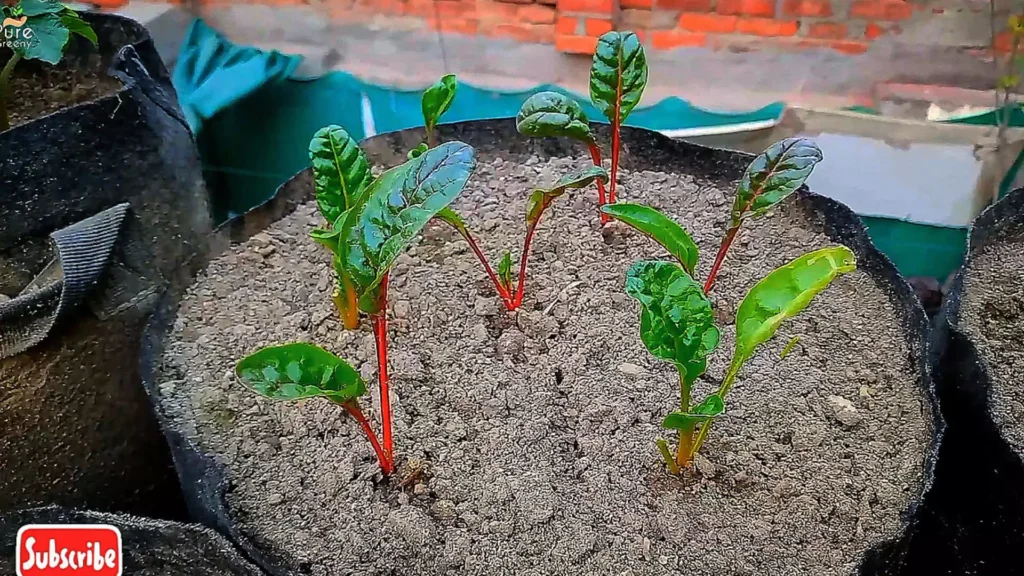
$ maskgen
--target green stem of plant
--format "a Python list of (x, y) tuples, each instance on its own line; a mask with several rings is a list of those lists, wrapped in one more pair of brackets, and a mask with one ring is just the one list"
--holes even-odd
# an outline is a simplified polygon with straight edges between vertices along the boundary
[[(718, 396), (724, 401), (728, 393), (731, 390), (742, 364), (735, 357), (717, 393)], [(701, 427), (694, 442), (690, 455), (691, 457), (697, 453), (708, 436), (713, 420), (707, 420)]]
[(435, 147), (436, 143), (436, 137), (434, 131), (432, 127), (427, 127), (426, 134), (427, 144), (429, 148)]
[(680, 470), (673, 457), (669, 448), (666, 440), (659, 438), (656, 443), (670, 473), (677, 476), (680, 475)]
[(14, 68), (21, 58), (21, 54), (15, 51), (0, 73), (0, 131), (4, 131), (10, 128), (10, 119), (7, 107), (9, 96), (9, 91), (10, 79), (13, 73)]
[[(679, 467), (685, 467), (689, 462), (693, 454), (691, 450), (694, 430), (692, 424), (680, 430), (675, 460)], [(680, 408), (681, 412), (685, 413), (689, 412), (690, 404), (691, 386), (691, 382), (687, 381), (685, 369), (678, 365), (680, 385)]]

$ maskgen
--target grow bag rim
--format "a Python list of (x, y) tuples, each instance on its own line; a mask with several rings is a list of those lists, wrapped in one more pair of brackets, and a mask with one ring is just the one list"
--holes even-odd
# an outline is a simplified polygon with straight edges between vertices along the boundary
[[(811, 191), (805, 184), (794, 194), (803, 205), (816, 207), (823, 220), (825, 235), (831, 239), (841, 231), (852, 236), (857, 263), (874, 281), (891, 283), (891, 290), (884, 290), (897, 311), (910, 353), (916, 356), (916, 385), (920, 388), (931, 414), (932, 435), (925, 448), (920, 489), (899, 516), (900, 530), (891, 538), (861, 552), (859, 566), (876, 561), (884, 549), (897, 545), (912, 532), (919, 507), (932, 487), (939, 448), (945, 435), (946, 423), (941, 414), (930, 364), (929, 322), (922, 306), (911, 286), (899, 272), (889, 257), (874, 246), (860, 217), (843, 203)], [(273, 576), (288, 576), (287, 566), (271, 547), (268, 555), (247, 535), (236, 529), (228, 516), (226, 465), (219, 456), (201, 453), (188, 438), (168, 425), (171, 421), (156, 402), (154, 410), (170, 443), (207, 466), (216, 466), (207, 478), (216, 484), (214, 496), (217, 501), (189, 502), (190, 512), (196, 515), (193, 506), (201, 506), (197, 521), (221, 532), (261, 568)], [(673, 139), (648, 129), (623, 126), (620, 139), (632, 158), (647, 156), (647, 161), (706, 154), (713, 161), (704, 173), (688, 175), (732, 187), (755, 154), (709, 147)], [(315, 199), (313, 187), (304, 189), (292, 183), (312, 172), (308, 166), (281, 184), (270, 199), (217, 227), (212, 234), (209, 261), (216, 259), (232, 244), (243, 242), (294, 211), (298, 205)], [(148, 393), (154, 398), (159, 396), (154, 376), (163, 341), (173, 324), (177, 311), (163, 306), (151, 318), (144, 332), (140, 370)], [(438, 141), (458, 140), (459, 133), (466, 131), (484, 133), (488, 130), (515, 130), (513, 118), (465, 121), (438, 126)], [(360, 140), (360, 147), (375, 160), (397, 139), (422, 140), (423, 128), (411, 128), (379, 134)], [(609, 132), (609, 126), (597, 124), (591, 127), (598, 133)], [(176, 469), (180, 467), (178, 451), (173, 451)], [(566, 139), (541, 138), (531, 140), (558, 142)]]
[(147, 42), (153, 43), (153, 39), (148, 29), (143, 24), (136, 20), (119, 14), (96, 12), (79, 12), (87, 22), (93, 20), (126, 23), (140, 33), (137, 40), (126, 44), (113, 52), (110, 66), (101, 72), (121, 83), (121, 87), (116, 91), (101, 97), (62, 107), (49, 113), (34, 117), (30, 120), (13, 127), (0, 133), (0, 147), (4, 146), (6, 140), (18, 137), (22, 129), (34, 128), (37, 122), (44, 121), (55, 115), (71, 110), (118, 100), (127, 92), (136, 88), (138, 82), (128, 75), (120, 73), (116, 70), (117, 62), (126, 56), (125, 50), (130, 47), (137, 52), (138, 47)]

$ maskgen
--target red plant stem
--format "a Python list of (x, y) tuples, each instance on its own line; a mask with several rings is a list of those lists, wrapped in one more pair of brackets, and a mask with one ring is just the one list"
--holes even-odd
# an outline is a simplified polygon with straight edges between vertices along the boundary
[(465, 239), (476, 256), (483, 266), (490, 279), (506, 307), (510, 311), (516, 310), (512, 298), (508, 291), (502, 284), (493, 270), (484, 254), (470, 233), (468, 229), (460, 229), (459, 231)]
[(705, 294), (708, 294), (713, 286), (719, 271), (724, 261), (725, 256), (734, 240), (739, 229), (739, 224), (729, 229), (723, 241), (717, 254), (712, 268), (709, 274), (703, 289)]
[(609, 197), (609, 203), (616, 203), (616, 184), (618, 164), (620, 149), (621, 110), (622, 90), (622, 76), (621, 71), (617, 76), (616, 96), (614, 110), (614, 120), (612, 123), (612, 139), (611, 162)]
[[(592, 142), (587, 144), (592, 158), (593, 164), (597, 167), (602, 167), (602, 161), (600, 148), (594, 143)], [(595, 181), (598, 191), (598, 205), (602, 206), (607, 203), (605, 187), (603, 183), (599, 178)], [(600, 216), (600, 220), (602, 224), (606, 223), (612, 219), (609, 216), (601, 212)]]
[(380, 298), (381, 312), (371, 316), (371, 321), (376, 343), (381, 410), (383, 451), (389, 467), (393, 469), (394, 457), (392, 433), (392, 425), (387, 362), (387, 297), (388, 277), (386, 273), (381, 284), (381, 294)]
[[(613, 125), (612, 130), (612, 143), (610, 179), (608, 198), (609, 203), (616, 204), (616, 185), (618, 164), (620, 148), (620, 125), (617, 120)], [(619, 112), (619, 103), (617, 99), (615, 113), (617, 119)]]
[(345, 402), (342, 405), (349, 414), (358, 422), (372, 446), (377, 456), (382, 471), (384, 475), (390, 475), (393, 471), (393, 464), (389, 461), (368, 421), (357, 404), (354, 402)]
[(540, 221), (540, 216), (529, 225), (524, 241), (522, 253), (517, 287), (513, 304), (513, 310), (518, 308), (522, 303), (525, 289), (525, 282), (527, 271), (527, 265), (532, 239), (536, 230), (537, 226)]

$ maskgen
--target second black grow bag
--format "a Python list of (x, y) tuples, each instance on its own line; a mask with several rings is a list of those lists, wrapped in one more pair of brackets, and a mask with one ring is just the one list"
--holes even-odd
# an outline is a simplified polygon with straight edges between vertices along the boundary
[[(950, 544), (943, 549), (919, 550), (920, 560), (936, 574), (994, 576), (1024, 574), (1018, 556), (1024, 545), (1024, 453), (1019, 442), (1024, 420), (997, 416), (995, 395), (1021, 390), (1022, 380), (1012, 375), (1024, 366), (1024, 276), (1013, 260), (1024, 245), (1024, 189), (1017, 189), (984, 211), (972, 224), (965, 261), (955, 277), (933, 331), (932, 365), (943, 414), (948, 423), (947, 434), (940, 451), (935, 486), (925, 504), (924, 538), (937, 538)], [(1010, 438), (1017, 433), (1016, 445)]]
[(211, 222), (197, 151), (166, 71), (147, 31), (135, 21), (113, 15), (83, 14), (100, 38), (98, 50), (82, 38), (72, 37), (64, 63), (57, 67), (22, 60), (12, 81), (16, 95), (39, 95), (48, 90), (75, 91), (75, 85), (47, 85), (55, 78), (99, 77), (112, 92), (20, 123), (0, 136), (0, 344), (0, 512), (48, 504), (169, 516), (184, 513), (169, 453), (138, 379), (137, 352), (143, 323), (161, 297), (170, 297), (188, 282), (191, 267), (200, 264)]
[[(863, 550), (858, 572), (866, 576), (928, 574), (910, 560), (913, 551), (943, 545), (942, 541), (918, 538), (919, 502), (933, 487), (935, 457), (945, 426), (938, 413), (927, 358), (928, 320), (911, 287), (899, 274), (891, 261), (873, 246), (859, 217), (844, 205), (803, 188), (791, 202), (816, 222), (827, 240), (848, 246), (856, 255), (858, 266), (886, 296), (909, 355), (905, 360), (922, 402), (923, 418), (929, 422), (930, 436), (919, 446), (924, 457), (921, 469), (920, 493), (915, 493), (901, 517), (902, 528), (899, 535), (869, 550)], [(199, 450), (193, 439), (194, 429), (181, 421), (181, 411), (170, 410), (161, 397), (162, 368), (167, 336), (175, 322), (175, 304), (167, 303), (149, 325), (143, 357), (144, 377), (171, 445), (192, 518), (231, 536), (262, 568), (275, 575), (299, 573), (317, 569), (279, 549), (264, 545), (263, 538), (244, 531), (228, 503), (228, 493), (235, 490), (228, 465), (221, 456)], [(751, 160), (747, 155), (693, 146), (641, 129), (623, 129), (622, 140), (624, 149), (622, 164), (631, 170), (667, 172), (731, 188)], [(481, 156), (519, 159), (561, 157), (580, 152), (569, 142), (553, 139), (526, 139), (517, 133), (511, 120), (458, 123), (438, 128), (442, 140), (458, 140), (472, 145)], [(211, 241), (222, 249), (227, 241), (244, 242), (312, 199), (312, 183), (308, 169), (283, 185), (274, 199), (224, 226)], [(361, 144), (373, 164), (397, 165), (423, 137), (419, 129), (372, 137)], [(607, 128), (595, 128), (599, 140), (608, 141)], [(186, 374), (174, 384), (187, 386), (191, 376)], [(272, 232), (268, 242), (277, 234), (295, 235), (294, 230)], [(277, 518), (283, 526), (293, 521), (286, 517)], [(374, 555), (387, 555), (379, 550)]]

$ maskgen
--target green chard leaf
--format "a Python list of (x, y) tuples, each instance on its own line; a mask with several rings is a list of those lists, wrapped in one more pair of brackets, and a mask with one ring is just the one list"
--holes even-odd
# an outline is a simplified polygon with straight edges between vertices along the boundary
[(592, 64), (590, 78), (590, 94), (592, 103), (606, 116), (613, 125), (621, 125), (639, 102), (648, 79), (648, 70), (645, 53), (639, 38), (633, 32), (613, 31), (599, 37)]
[(63, 23), (59, 15), (52, 13), (42, 13), (38, 15), (29, 17), (23, 29), (31, 30), (33, 39), (18, 43), (14, 49), (25, 59), (36, 59), (51, 64), (58, 64), (63, 56), (64, 49), (70, 37), (70, 33)]
[(803, 255), (773, 271), (755, 285), (747, 294), (737, 309), (736, 320), (736, 349), (720, 394), (724, 396), (742, 365), (751, 357), (758, 346), (770, 339), (785, 320), (798, 314), (839, 275), (855, 270), (857, 261), (852, 251), (843, 245), (816, 250)]
[(468, 228), (463, 218), (456, 212), (450, 208), (446, 207), (438, 212), (436, 216), (439, 219), (445, 222), (454, 228), (462, 234), (465, 235)]
[(501, 261), (500, 261), (498, 269), (498, 276), (500, 281), (502, 282), (506, 289), (511, 289), (512, 283), (512, 264), (511, 253), (506, 250)]
[(422, 155), (428, 149), (428, 145), (425, 143), (421, 143), (416, 147), (411, 150), (407, 153), (407, 159), (411, 160), (416, 158)]
[(58, 14), (65, 10), (64, 4), (58, 0), (22, 0), (17, 4), (21, 11), (21, 15), (30, 17), (47, 14)]
[(92, 27), (75, 12), (69, 9), (60, 14), (62, 23), (68, 30), (70, 34), (76, 34), (85, 38), (91, 42), (94, 47), (98, 47), (98, 37)]
[(359, 309), (371, 315), (381, 310), (380, 285), (393, 262), (429, 221), (450, 204), (464, 188), (475, 165), (475, 154), (471, 147), (461, 142), (449, 142), (429, 150), (419, 157), (386, 171), (372, 183), (353, 208), (346, 212), (341, 228), (340, 254), (343, 265), (357, 292)]
[(759, 216), (797, 190), (808, 178), (816, 164), (822, 160), (821, 150), (812, 140), (805, 138), (788, 138), (773, 144), (754, 159), (748, 167), (738, 187), (731, 213), (731, 226), (738, 226), (743, 219), (749, 216)]
[(443, 114), (448, 111), (454, 99), (457, 86), (456, 76), (448, 73), (437, 82), (425, 90), (421, 102), (422, 112), (428, 133), (432, 132)]
[(712, 394), (707, 397), (701, 402), (686, 412), (678, 411), (674, 411), (665, 417), (662, 424), (663, 428), (685, 431), (692, 431), (695, 424), (703, 423), (716, 418), (724, 412), (725, 407), (723, 399), (718, 394)]
[(697, 265), (699, 253), (698, 248), (688, 233), (675, 221), (653, 208), (644, 205), (620, 202), (601, 206), (601, 212), (625, 223), (645, 234), (660, 244), (681, 263), (686, 272), (692, 276)]
[(685, 373), (685, 380), (691, 383), (705, 371), (708, 356), (719, 344), (719, 330), (715, 327), (712, 306), (699, 284), (680, 266), (672, 262), (652, 261), (641, 261), (633, 264), (626, 274), (626, 293), (641, 303), (641, 339), (652, 354), (661, 359), (673, 362)]
[(527, 224), (534, 224), (554, 200), (563, 194), (569, 189), (575, 189), (584, 188), (599, 179), (603, 182), (609, 181), (607, 171), (600, 167), (594, 166), (589, 167), (571, 172), (563, 176), (550, 189), (535, 189), (529, 197), (527, 207)]
[(365, 383), (358, 372), (346, 362), (330, 352), (309, 343), (293, 343), (263, 348), (239, 361), (235, 371), (240, 381), (255, 392), (274, 400), (294, 400), (322, 396), (339, 403), (353, 400), (366, 393)]
[(522, 106), (516, 118), (516, 127), (521, 134), (531, 137), (567, 137), (590, 144), (594, 142), (587, 118), (578, 102), (569, 96), (554, 92), (540, 92), (527, 99)]
[(372, 180), (372, 176), (367, 158), (354, 139), (341, 126), (331, 125), (318, 130), (314, 135), (309, 146), (309, 155), (312, 168), (317, 203), (322, 214), (329, 224), (333, 225), (345, 211), (355, 205)]

